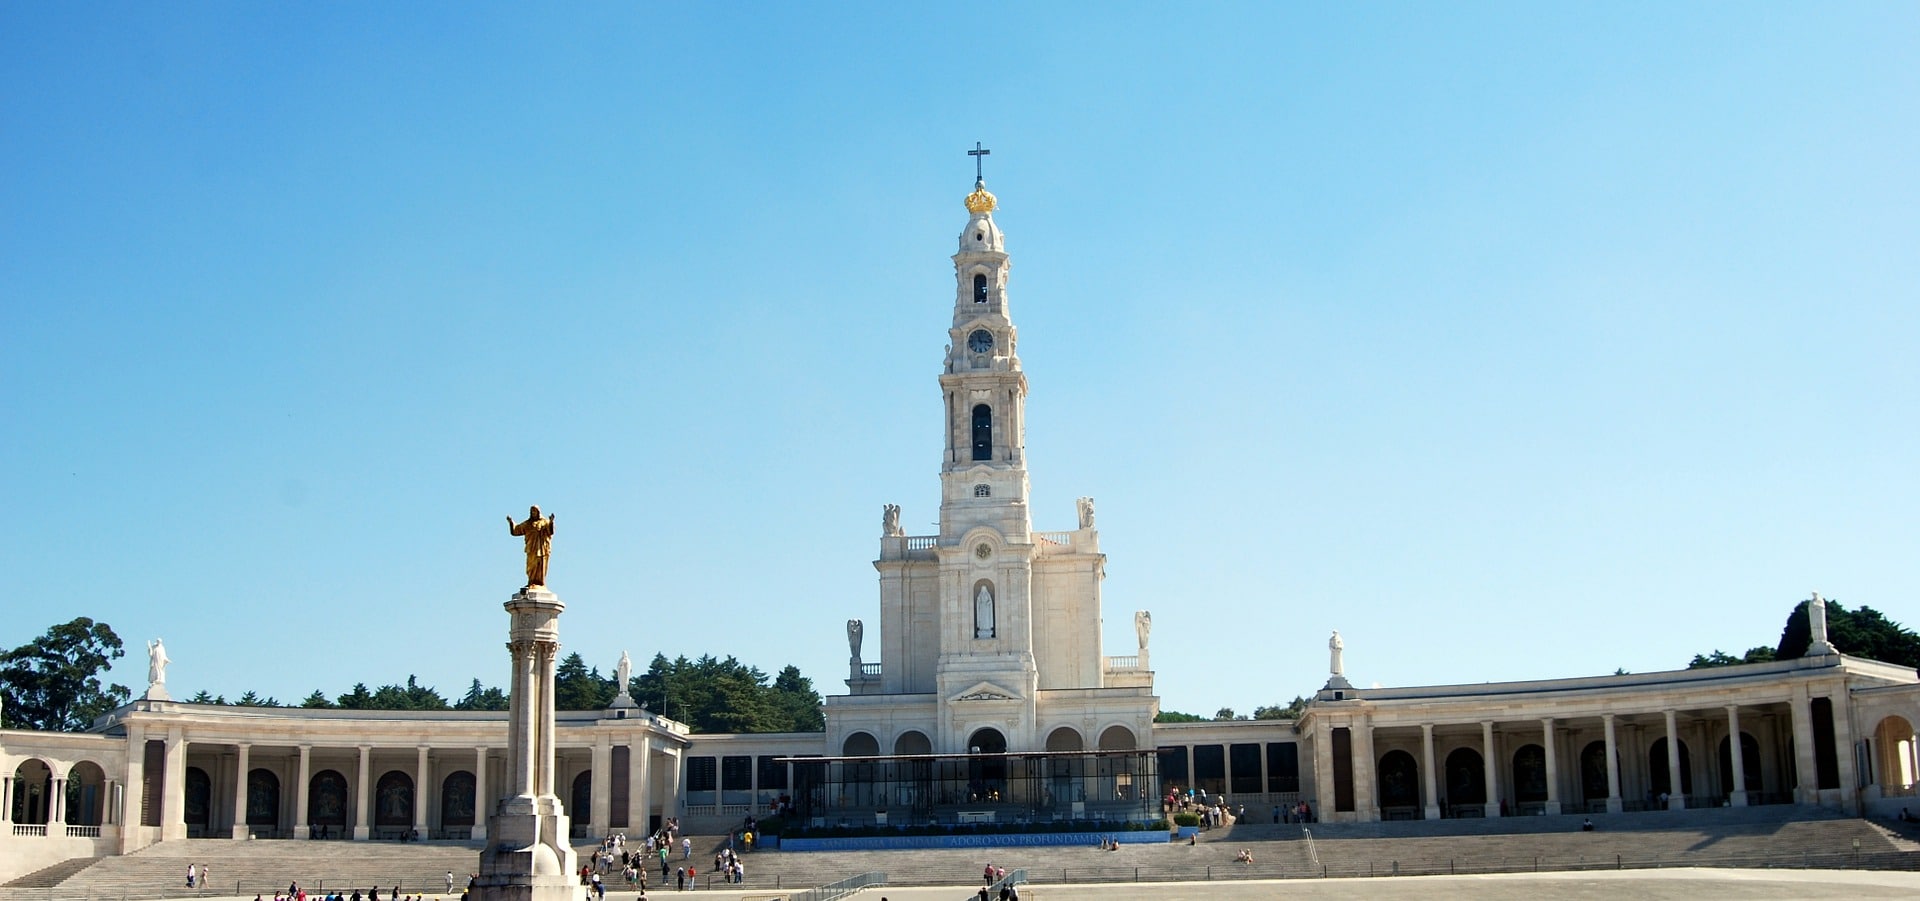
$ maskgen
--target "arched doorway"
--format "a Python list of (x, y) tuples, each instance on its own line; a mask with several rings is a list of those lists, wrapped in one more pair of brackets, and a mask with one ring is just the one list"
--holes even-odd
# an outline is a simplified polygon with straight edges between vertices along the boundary
[[(1758, 742), (1753, 736), (1743, 731), (1740, 736), (1742, 759), (1742, 769), (1746, 791), (1752, 795), (1762, 792), (1762, 769)], [(1721, 792), (1730, 796), (1734, 789), (1733, 768), (1731, 756), (1731, 745), (1727, 737), (1721, 737), (1717, 747)]]
[(1391, 750), (1381, 757), (1379, 764), (1380, 806), (1384, 808), (1408, 808), (1420, 806), (1419, 775), (1417, 763), (1411, 754), (1403, 750)]
[(579, 772), (572, 781), (571, 786), (568, 810), (573, 817), (582, 822), (586, 821), (590, 816), (592, 796), (592, 775), (590, 770)]
[(894, 754), (899, 755), (927, 755), (932, 753), (930, 740), (924, 733), (914, 730), (905, 731), (894, 740)]
[(1512, 779), (1514, 784), (1514, 803), (1535, 803), (1547, 801), (1548, 793), (1544, 749), (1540, 745), (1528, 744), (1516, 750), (1513, 759)]
[(1606, 801), (1610, 796), (1609, 791), (1605, 741), (1593, 741), (1584, 747), (1580, 756), (1580, 764), (1582, 795), (1584, 801)]
[(1912, 787), (1920, 778), (1920, 773), (1916, 773), (1915, 730), (1910, 721), (1900, 715), (1891, 715), (1881, 720), (1875, 729), (1872, 746), (1875, 756), (1874, 781), (1886, 789)]
[(246, 826), (277, 827), (280, 807), (280, 787), (277, 775), (271, 771), (263, 768), (250, 769), (247, 779)]
[(346, 823), (346, 794), (347, 782), (342, 774), (333, 770), (323, 770), (310, 777), (308, 807), (306, 814), (307, 823), (312, 827), (320, 827), (325, 835), (342, 836)]
[[(1655, 796), (1663, 794), (1675, 794), (1670, 777), (1666, 738), (1662, 737), (1655, 740), (1649, 748), (1648, 767), (1650, 789)], [(1693, 789), (1690, 751), (1683, 740), (1678, 743), (1680, 774), (1680, 787), (1677, 793), (1682, 796), (1691, 794)]]
[(448, 775), (443, 779), (441, 805), (441, 826), (446, 827), (470, 827), (475, 825), (475, 800), (476, 782), (474, 773), (462, 770)]
[(1070, 727), (1063, 726), (1055, 729), (1048, 735), (1045, 747), (1047, 751), (1079, 751), (1084, 749), (1084, 743), (1078, 731)]
[(37, 759), (29, 759), (21, 764), (14, 772), (13, 802), (12, 819), (14, 823), (26, 825), (45, 825), (51, 813), (52, 781), (52, 769), (44, 762)]
[(1138, 747), (1137, 740), (1132, 730), (1124, 726), (1114, 725), (1102, 731), (1100, 738), (1099, 749), (1104, 751), (1111, 750), (1133, 750)]
[(374, 827), (407, 827), (413, 824), (414, 786), (412, 778), (405, 772), (394, 770), (385, 773), (376, 781)]
[(969, 761), (969, 775), (968, 796), (971, 801), (990, 801), (1003, 798), (1007, 791), (1007, 766), (1005, 756), (1007, 745), (1005, 737), (999, 730), (988, 727), (976, 730), (968, 739)]
[(877, 738), (870, 733), (862, 731), (849, 734), (843, 743), (842, 755), (849, 757), (873, 757), (879, 755), (879, 746)]
[(210, 778), (204, 770), (191, 766), (186, 768), (184, 788), (184, 821), (190, 835), (204, 836), (210, 828), (212, 787)]
[(1484, 761), (1481, 755), (1472, 748), (1456, 748), (1447, 755), (1445, 766), (1446, 801), (1449, 805), (1474, 804), (1485, 804), (1487, 798)]
[(87, 826), (100, 826), (103, 822), (106, 781), (102, 767), (89, 761), (82, 761), (74, 766), (69, 773), (66, 785), (65, 822), (70, 825)]

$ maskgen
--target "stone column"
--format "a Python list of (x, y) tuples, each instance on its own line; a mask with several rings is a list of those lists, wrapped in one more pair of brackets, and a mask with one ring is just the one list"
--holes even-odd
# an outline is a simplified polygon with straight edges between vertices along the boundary
[(582, 895), (575, 876), (579, 862), (570, 842), (570, 820), (559, 798), (553, 794), (556, 764), (554, 689), (559, 617), (565, 606), (544, 586), (532, 585), (517, 591), (505, 605), (510, 621), (508, 649), (513, 670), (513, 691), (509, 699), (511, 795), (501, 800), (488, 820), (489, 845), (482, 851), (473, 901), (577, 901)]
[(297, 756), (295, 796), (296, 800), (292, 833), (295, 839), (304, 840), (311, 837), (310, 820), (311, 745), (303, 744), (298, 747)]
[(371, 839), (371, 825), (369, 817), (370, 780), (371, 763), (370, 758), (371, 746), (361, 744), (358, 748), (358, 777), (356, 781), (356, 790), (355, 813), (352, 829), (352, 839), (359, 841)]
[(1374, 730), (1369, 717), (1360, 717), (1355, 725), (1354, 764), (1356, 806), (1355, 815), (1358, 820), (1365, 822), (1376, 822), (1380, 820), (1380, 810), (1376, 781), (1376, 762), (1373, 736)]
[[(1314, 740), (1314, 796), (1311, 806), (1313, 814), (1324, 820), (1334, 812), (1331, 808), (1335, 795), (1333, 776), (1331, 741), (1332, 728), (1323, 725), (1316, 729)], [(1190, 766), (1189, 773), (1193, 772)]]
[(684, 749), (675, 749), (667, 755), (666, 792), (663, 807), (663, 817), (679, 817), (682, 812), (683, 770)]
[(1557, 762), (1557, 746), (1554, 728), (1554, 718), (1548, 717), (1542, 719), (1546, 783), (1547, 790), (1546, 813), (1550, 815), (1562, 814), (1562, 804), (1560, 799)]
[(644, 836), (647, 830), (648, 796), (650, 769), (651, 741), (643, 736), (629, 746), (628, 834), (634, 836)]
[(166, 782), (162, 801), (161, 836), (163, 840), (176, 840), (186, 838), (186, 825), (184, 821), (184, 803), (187, 745), (182, 728), (175, 727), (169, 730), (164, 752), (164, 765), (166, 772)]
[(597, 736), (591, 752), (590, 791), (589, 828), (594, 838), (603, 839), (611, 833), (611, 798), (612, 736), (603, 732)]
[(1500, 816), (1499, 803), (1500, 795), (1496, 764), (1498, 757), (1494, 739), (1494, 725), (1492, 721), (1482, 721), (1484, 758), (1483, 759), (1486, 802), (1485, 800), (1485, 818), (1496, 818)]
[(1682, 810), (1686, 808), (1686, 804), (1679, 752), (1679, 740), (1677, 726), (1677, 711), (1669, 709), (1664, 712), (1666, 729), (1666, 749), (1669, 768), (1669, 798), (1666, 809), (1673, 810)]
[[(142, 805), (146, 788), (146, 776), (144, 772), (147, 738), (144, 725), (135, 721), (127, 726), (127, 765), (123, 782), (132, 796), (131, 811), (122, 811), (118, 847), (122, 855), (130, 853), (145, 845), (145, 820), (142, 814)], [(12, 807), (11, 797), (5, 807), (9, 818)]]
[(1794, 687), (1790, 702), (1791, 724), (1795, 758), (1796, 783), (1794, 793), (1797, 804), (1817, 805), (1819, 801), (1818, 784), (1818, 775), (1813, 746), (1813, 733), (1810, 697), (1804, 683)]
[(230, 837), (236, 840), (245, 840), (248, 836), (249, 830), (247, 820), (248, 794), (248, 776), (250, 769), (250, 743), (238, 743), (236, 747), (236, 770), (234, 780), (233, 814)]
[(1616, 734), (1615, 715), (1608, 713), (1602, 715), (1604, 729), (1605, 761), (1608, 789), (1608, 795), (1606, 803), (1608, 813), (1620, 813), (1624, 810), (1621, 792), (1621, 778)]
[(1422, 735), (1423, 755), (1422, 768), (1425, 809), (1423, 814), (1425, 819), (1436, 820), (1440, 818), (1441, 812), (1438, 803), (1433, 732), (1434, 726), (1430, 723), (1422, 724)]
[(1861, 816), (1857, 749), (1854, 736), (1852, 713), (1844, 686), (1835, 682), (1832, 696), (1833, 700), (1832, 711), (1839, 782), (1839, 809), (1849, 816)]
[(14, 779), (10, 774), (0, 778), (0, 823), (11, 823), (13, 785)]
[(52, 837), (63, 836), (64, 832), (60, 827), (65, 823), (66, 778), (54, 778), (51, 787), (52, 795), (48, 800), (47, 808), (48, 812), (47, 820), (48, 836)]
[(475, 823), (470, 832), (469, 840), (482, 840), (486, 838), (486, 825), (496, 806), (495, 800), (490, 792), (488, 777), (488, 748), (484, 746), (476, 747), (475, 772)]
[(1729, 799), (1731, 806), (1738, 807), (1748, 806), (1748, 788), (1746, 784), (1744, 772), (1744, 752), (1742, 747), (1738, 705), (1728, 705), (1730, 759), (1733, 790)]
[(413, 828), (422, 839), (430, 838), (431, 834), (428, 821), (428, 800), (433, 784), (429, 767), (429, 746), (417, 746), (417, 754), (414, 799)]

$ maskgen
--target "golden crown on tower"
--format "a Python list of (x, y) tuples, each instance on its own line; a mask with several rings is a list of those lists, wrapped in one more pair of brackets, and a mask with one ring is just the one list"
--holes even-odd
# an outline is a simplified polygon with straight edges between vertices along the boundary
[(997, 208), (997, 198), (985, 189), (983, 180), (977, 180), (974, 191), (966, 197), (965, 204), (970, 213), (977, 214), (989, 213)]

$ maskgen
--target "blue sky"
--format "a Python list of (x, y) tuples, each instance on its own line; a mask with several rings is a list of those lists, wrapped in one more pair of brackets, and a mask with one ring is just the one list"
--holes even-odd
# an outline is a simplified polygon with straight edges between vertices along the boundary
[[(0, 7), (0, 438), (6, 453), (8, 648), (78, 615), (108, 621), (130, 645), (165, 637), (174, 693), (302, 695), (419, 678), (449, 694), (506, 680), (503, 603), (522, 574), (502, 517), (537, 502), (560, 517), (551, 584), (568, 604), (562, 641), (607, 672), (620, 654), (731, 654), (771, 672), (793, 662), (826, 693), (843, 690), (846, 618), (876, 620), (879, 507), (899, 502), (909, 533), (932, 532), (941, 442), (939, 372), (973, 142), (983, 140), (1014, 267), (1009, 293), (1030, 383), (1028, 446), (1037, 529), (1070, 529), (1077, 495), (1099, 501), (1108, 653), (1131, 653), (1131, 611), (1150, 608), (1163, 706), (1200, 713), (1285, 701), (1325, 682), (1327, 632), (1343, 631), (1348, 676), (1363, 686), (1493, 681), (1679, 668), (1696, 652), (1774, 643), (1789, 608), (1814, 589), (1914, 626), (1920, 585), (1920, 9), (1911, 4), (1034, 4), (1027, 8), (854, 4), (575, 4), (535, 13), (507, 4), (10, 4)], [(113, 673), (138, 691), (146, 674), (137, 649)]]

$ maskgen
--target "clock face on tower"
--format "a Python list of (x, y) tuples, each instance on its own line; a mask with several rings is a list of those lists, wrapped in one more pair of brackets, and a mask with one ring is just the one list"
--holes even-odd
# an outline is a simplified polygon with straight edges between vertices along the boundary
[(988, 353), (993, 347), (993, 336), (987, 331), (983, 329), (972, 332), (968, 339), (968, 348), (975, 353)]

